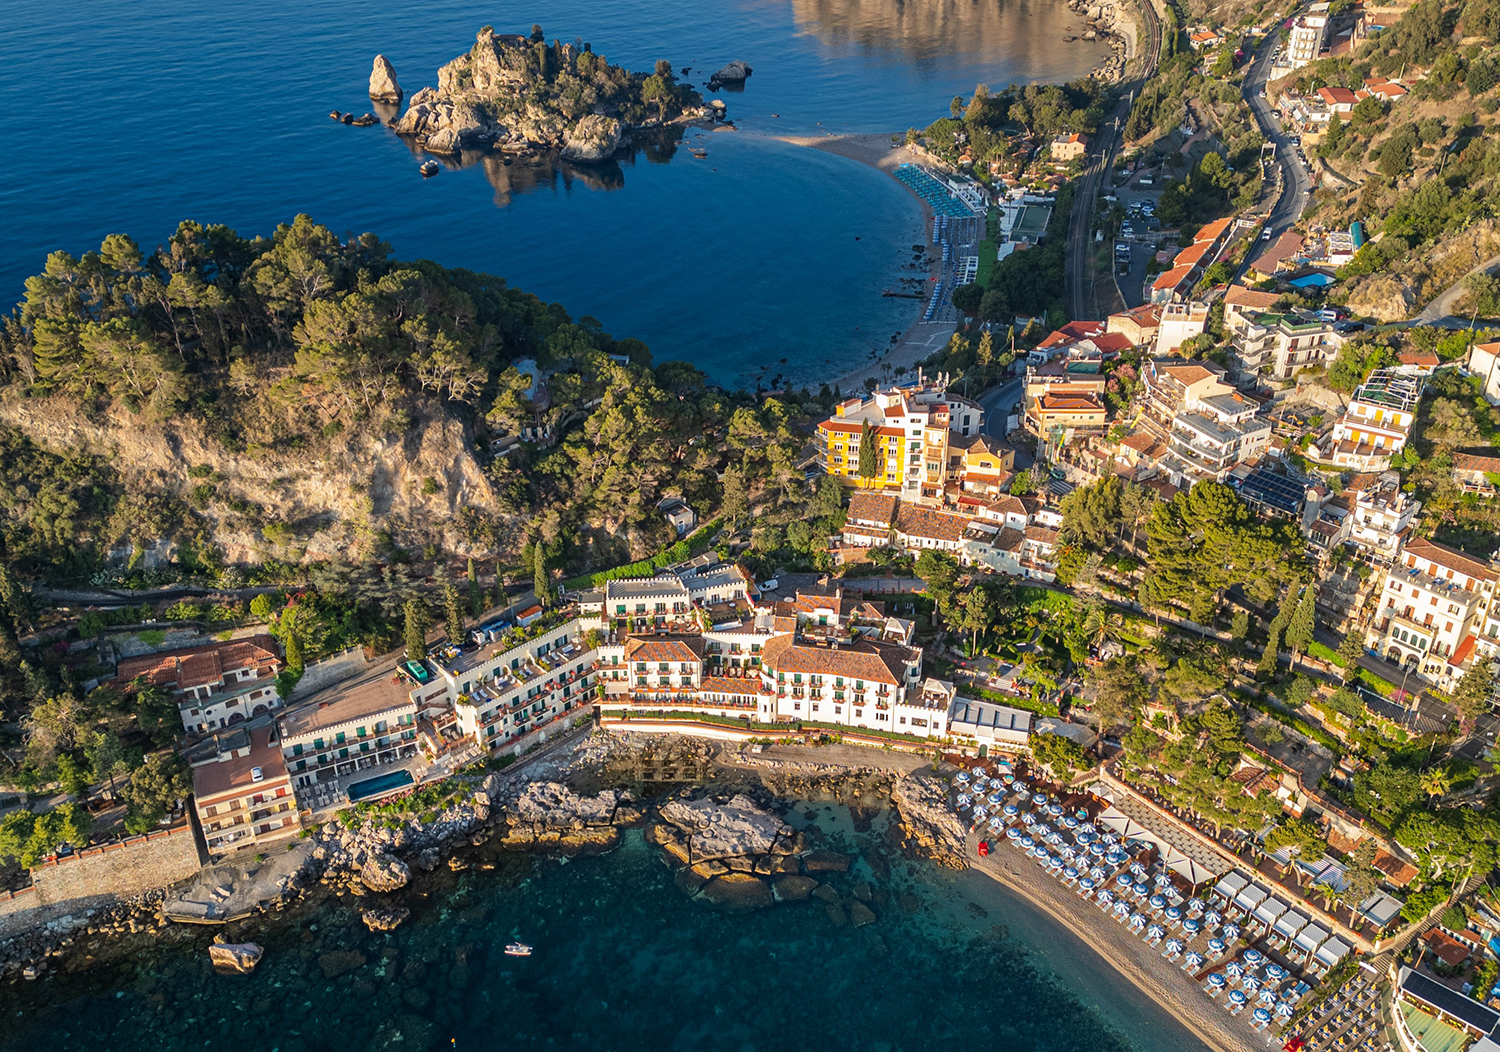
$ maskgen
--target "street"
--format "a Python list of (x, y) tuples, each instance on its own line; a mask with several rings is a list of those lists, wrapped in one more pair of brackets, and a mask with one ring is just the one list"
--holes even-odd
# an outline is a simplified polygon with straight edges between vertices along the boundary
[[(1266, 87), (1276, 48), (1276, 36), (1268, 36), (1258, 49), (1244, 79), (1242, 94), (1252, 111), (1266, 141), (1276, 146), (1275, 156), (1283, 176), (1282, 189), (1267, 217), (1264, 228), (1271, 235), (1262, 242), (1268, 246), (1292, 227), (1305, 209), (1312, 187), (1311, 175), (1297, 158), (1297, 146), (1284, 131), (1269, 102), (1261, 93)], [(1254, 248), (1247, 255), (1245, 267), (1259, 254)]]

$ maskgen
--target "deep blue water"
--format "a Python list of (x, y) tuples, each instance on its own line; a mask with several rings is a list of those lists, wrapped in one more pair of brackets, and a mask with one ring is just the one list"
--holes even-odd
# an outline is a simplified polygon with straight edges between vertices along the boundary
[[(112, 232), (128, 232), (150, 249), (186, 218), (223, 222), (254, 235), (303, 211), (338, 231), (376, 231), (404, 258), (424, 257), (503, 275), (516, 285), (651, 345), (658, 359), (685, 357), (724, 382), (745, 383), (780, 372), (812, 383), (843, 373), (913, 320), (912, 301), (879, 298), (898, 279), (922, 228), (915, 202), (896, 182), (856, 162), (772, 140), (778, 134), (899, 131), (946, 114), (948, 99), (981, 83), (1070, 80), (1104, 56), (1103, 45), (1060, 40), (1078, 21), (1059, 0), (573, 0), (491, 6), (448, 0), (412, 5), (305, 0), (224, 6), (176, 0), (6, 0), (0, 25), (0, 101), (10, 146), (0, 176), (0, 305), (13, 302), (53, 248), (81, 253)], [(745, 92), (724, 95), (740, 131), (711, 134), (708, 158), (652, 163), (643, 153), (603, 172), (476, 165), (423, 182), (408, 147), (382, 127), (355, 129), (328, 120), (330, 109), (364, 111), (371, 57), (386, 53), (408, 93), (436, 81), (436, 67), (467, 48), (480, 24), (524, 30), (536, 21), (555, 39), (586, 39), (613, 61), (641, 70), (660, 57), (694, 69), (695, 82), (734, 57), (755, 67)]]
[[(463, 873), (420, 876), (401, 898), (414, 915), (394, 933), (369, 933), (356, 913), (372, 899), (342, 899), (288, 917), (250, 921), (234, 935), (263, 942), (267, 956), (251, 977), (215, 976), (207, 962), (208, 928), (172, 928), (177, 940), (82, 970), (0, 990), (0, 1046), (119, 1052), (211, 1048), (219, 1052), (317, 1052), (354, 1049), (592, 1049), (875, 1050), (976, 1049), (1025, 1052), (1203, 1052), (1185, 1028), (1141, 998), (1084, 945), (983, 877), (906, 861), (890, 849), (886, 813), (856, 832), (847, 809), (817, 803), (818, 841), (859, 856), (851, 873), (827, 878), (846, 898), (860, 881), (873, 887), (876, 922), (858, 930), (834, 922), (816, 899), (734, 916), (688, 901), (638, 831), (610, 855), (569, 861), (486, 849), (468, 854), (477, 865)], [(536, 947), (530, 958), (504, 957), (502, 946), (518, 938)]]

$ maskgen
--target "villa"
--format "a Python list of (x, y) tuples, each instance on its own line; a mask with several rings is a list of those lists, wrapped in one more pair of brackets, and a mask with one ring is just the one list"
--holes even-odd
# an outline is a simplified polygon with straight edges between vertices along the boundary
[(150, 685), (167, 690), (177, 702), (185, 731), (190, 735), (208, 733), (244, 722), (249, 718), (280, 708), (283, 703), (274, 683), (283, 666), (274, 642), (268, 634), (127, 658), (118, 664), (114, 685), (123, 690), (140, 678)]

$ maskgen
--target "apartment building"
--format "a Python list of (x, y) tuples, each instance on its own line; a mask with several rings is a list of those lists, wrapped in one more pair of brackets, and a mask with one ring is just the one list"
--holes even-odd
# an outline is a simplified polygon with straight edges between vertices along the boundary
[(1107, 319), (1107, 333), (1123, 335), (1132, 346), (1141, 346), (1155, 341), (1160, 324), (1162, 309), (1160, 304), (1148, 304), (1113, 314)]
[(1491, 404), (1500, 405), (1500, 341), (1473, 345), (1464, 371), (1480, 379), (1484, 396)]
[(1383, 472), (1370, 481), (1367, 476), (1358, 476), (1344, 492), (1352, 497), (1348, 531), (1348, 543), (1358, 549), (1366, 561), (1377, 564), (1389, 564), (1400, 555), (1423, 505), (1401, 489), (1399, 473)]
[(1205, 364), (1174, 357), (1144, 362), (1141, 374), (1143, 384), (1141, 394), (1142, 421), (1157, 437), (1164, 437), (1170, 432), (1174, 418), (1180, 413), (1197, 411), (1207, 398), (1234, 394), (1234, 388), (1223, 381), (1222, 375)]
[(1291, 70), (1299, 69), (1317, 60), (1325, 44), (1328, 26), (1330, 4), (1325, 2), (1311, 4), (1306, 12), (1293, 20), (1288, 39), (1287, 52), (1287, 64)]
[(832, 640), (809, 639), (800, 632), (771, 638), (765, 646), (761, 666), (762, 685), (767, 696), (762, 705), (763, 717), (829, 723), (852, 727), (938, 737), (945, 736), (949, 696), (930, 696), (921, 687), (922, 652), (918, 649), (865, 639), (843, 644)]
[(1238, 284), (1227, 287), (1223, 300), (1225, 306), (1223, 323), (1226, 333), (1231, 339), (1246, 329), (1253, 317), (1271, 311), (1281, 299), (1280, 294), (1250, 289)]
[(253, 728), (237, 727), (216, 734), (188, 753), (193, 782), (194, 805), (210, 856), (216, 860), (234, 851), (252, 847), (258, 849), (299, 834), (301, 828), (292, 784), (272, 725)]
[(251, 717), (281, 708), (282, 702), (274, 683), (284, 665), (269, 634), (255, 636), (128, 658), (118, 663), (114, 686), (126, 690), (138, 679), (167, 691), (176, 699), (185, 731), (191, 735), (208, 733), (243, 722)]
[(1359, 387), (1330, 434), (1313, 442), (1307, 451), (1317, 459), (1340, 467), (1362, 472), (1384, 471), (1390, 467), (1392, 457), (1403, 450), (1410, 434), (1423, 386), (1420, 377), (1405, 374), (1398, 369), (1381, 369), (1376, 371)]
[(966, 515), (940, 511), (903, 502), (898, 510), (894, 530), (896, 544), (915, 554), (923, 550), (952, 552), (959, 548), (970, 517)]
[[(861, 488), (894, 489), (909, 497), (940, 497), (947, 485), (950, 453), (981, 432), (984, 413), (976, 403), (949, 392), (945, 375), (926, 381), (920, 375), (917, 383), (874, 392), (869, 398), (852, 398), (836, 406), (834, 416), (819, 424), (818, 464), (825, 473), (848, 480)], [(872, 433), (876, 448), (876, 464), (860, 465), (860, 447), (863, 434)]]
[[(298, 789), (375, 766), (415, 756), (418, 748), (416, 727), (418, 706), (415, 696), (420, 693), (383, 679), (373, 684), (361, 684), (324, 691), (282, 714), (276, 725), (284, 764)], [(445, 696), (445, 688), (439, 686), (433, 701), (441, 703)]]
[(1015, 449), (989, 436), (978, 435), (963, 450), (956, 472), (961, 493), (978, 498), (991, 499), (1000, 496), (1013, 476)]
[(1027, 428), (1037, 435), (1050, 438), (1056, 428), (1063, 436), (1063, 440), (1075, 432), (1102, 433), (1107, 427), (1108, 410), (1102, 396), (1086, 385), (1063, 383), (1049, 386), (1043, 393), (1027, 399), (1025, 421)]
[(1155, 354), (1163, 356), (1173, 354), (1188, 340), (1201, 335), (1206, 329), (1209, 309), (1206, 304), (1190, 302), (1186, 303), (1169, 303), (1162, 306), (1160, 323), (1155, 344)]
[(1088, 149), (1088, 136), (1077, 133), (1057, 135), (1049, 145), (1052, 161), (1065, 163), (1080, 160), (1086, 157)]
[(1255, 417), (1258, 406), (1240, 399), (1238, 395), (1223, 395), (1218, 398), (1229, 404), (1221, 412), (1207, 404), (1216, 400), (1206, 400), (1201, 411), (1179, 413), (1174, 417), (1167, 442), (1169, 455), (1158, 464), (1176, 486), (1189, 487), (1207, 478), (1222, 483), (1238, 464), (1256, 461), (1266, 450), (1271, 434), (1270, 422)]
[(1324, 365), (1343, 343), (1331, 324), (1309, 315), (1263, 313), (1246, 317), (1241, 328), (1232, 341), (1236, 381), (1245, 381), (1262, 377), (1279, 381), (1291, 379), (1300, 369)]
[(1481, 635), (1487, 637), (1484, 649), (1493, 654), (1500, 627), (1490, 613), (1499, 574), (1494, 565), (1447, 546), (1421, 538), (1409, 539), (1399, 560), (1387, 572), (1379, 600), (1379, 610), (1367, 634), (1367, 644), (1390, 660), (1414, 670), (1444, 690), (1452, 690), (1476, 657)]

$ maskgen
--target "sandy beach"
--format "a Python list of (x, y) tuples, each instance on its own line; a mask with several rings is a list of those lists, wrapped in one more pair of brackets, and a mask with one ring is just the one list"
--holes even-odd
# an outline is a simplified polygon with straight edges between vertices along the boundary
[[(920, 300), (913, 300), (913, 311), (917, 318), (899, 338), (877, 357), (869, 359), (834, 381), (845, 395), (862, 391), (869, 377), (886, 384), (892, 378), (884, 372), (885, 365), (893, 369), (904, 366), (909, 370), (939, 351), (947, 344), (954, 330), (950, 322), (921, 322), (922, 305)], [(783, 142), (818, 149), (865, 164), (891, 175), (897, 166), (911, 159), (900, 134), (874, 133), (862, 134), (810, 136), (776, 136)], [(912, 195), (922, 210), (924, 221), (924, 239), (931, 257), (939, 258), (941, 249), (930, 239), (934, 216), (928, 205)]]
[(1267, 1035), (1256, 1035), (1243, 1018), (1230, 1016), (1222, 1001), (1210, 999), (1194, 980), (1152, 946), (1050, 876), (1004, 839), (987, 858), (978, 858), (972, 850), (968, 853), (970, 864), (1044, 912), (1096, 950), (1111, 966), (1165, 1011), (1169, 1012), (1216, 1052), (1262, 1052), (1269, 1047), (1280, 1047), (1280, 1039)]

